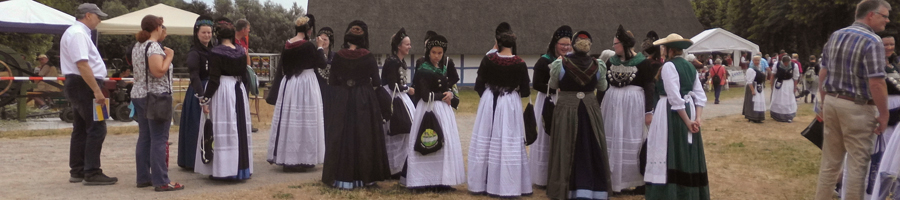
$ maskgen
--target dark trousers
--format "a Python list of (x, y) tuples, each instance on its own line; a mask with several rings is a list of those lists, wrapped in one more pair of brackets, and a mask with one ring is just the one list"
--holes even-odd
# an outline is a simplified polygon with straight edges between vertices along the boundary
[[(71, 176), (76, 177), (84, 176), (89, 177), (95, 174), (102, 172), (100, 158), (101, 149), (107, 133), (106, 125), (105, 121), (95, 121), (92, 119), (93, 115), (93, 109), (94, 93), (81, 76), (69, 74), (65, 76), (65, 95), (75, 113), (73, 128), (70, 144), (70, 154), (69, 163)], [(97, 79), (99, 87), (103, 90), (102, 80)]]
[(715, 83), (714, 84), (715, 98), (715, 102), (718, 102), (721, 91), (723, 87), (723, 85)]
[(143, 98), (132, 99), (135, 111), (135, 119), (139, 126), (139, 134), (136, 147), (136, 158), (137, 184), (152, 182), (153, 186), (164, 186), (170, 182), (167, 174), (168, 168), (166, 161), (167, 157), (167, 153), (166, 149), (169, 136), (169, 131), (171, 124), (169, 120), (150, 120), (146, 118), (146, 107), (147, 99)]

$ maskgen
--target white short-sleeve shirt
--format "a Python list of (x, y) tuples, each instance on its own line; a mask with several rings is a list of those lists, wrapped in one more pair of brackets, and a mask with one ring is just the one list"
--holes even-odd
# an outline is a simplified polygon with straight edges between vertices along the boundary
[(106, 67), (96, 47), (91, 39), (91, 31), (86, 25), (79, 21), (76, 21), (76, 23), (69, 27), (64, 33), (61, 38), (60, 47), (60, 61), (61, 71), (63, 75), (80, 75), (78, 68), (76, 63), (80, 61), (87, 61), (92, 70), (94, 77), (98, 79), (106, 78), (107, 74)]

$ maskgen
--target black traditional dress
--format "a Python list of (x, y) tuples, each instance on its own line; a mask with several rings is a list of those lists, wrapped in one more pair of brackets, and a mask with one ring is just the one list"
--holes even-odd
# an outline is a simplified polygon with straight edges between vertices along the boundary
[(314, 44), (306, 40), (300, 40), (295, 42), (286, 42), (282, 55), (281, 71), (284, 77), (280, 79), (280, 88), (272, 119), (267, 159), (268, 163), (292, 167), (298, 166), (310, 168), (324, 161), (325, 150), (323, 106), (320, 87), (314, 70), (323, 68), (327, 65), (322, 55), (317, 51)]
[(592, 92), (597, 91), (604, 91), (608, 86), (605, 78), (606, 66), (602, 61), (596, 60), (585, 54), (573, 54), (562, 59), (558, 59), (551, 64), (550, 86), (559, 88), (558, 99), (555, 107), (551, 135), (551, 150), (547, 191), (548, 197), (554, 199), (608, 199), (610, 190), (609, 163), (603, 125), (603, 118), (600, 107)]
[(179, 128), (178, 156), (177, 161), (178, 166), (188, 169), (193, 169), (196, 156), (197, 142), (201, 121), (202, 108), (199, 99), (195, 96), (203, 96), (204, 92), (204, 87), (209, 79), (208, 61), (210, 50), (201, 46), (193, 46), (188, 53), (188, 57), (186, 63), (188, 67), (190, 75), (190, 84), (186, 91), (182, 106), (182, 110)]
[(556, 59), (547, 54), (543, 54), (535, 64), (532, 80), (533, 89), (537, 91), (534, 107), (535, 114), (537, 125), (537, 130), (538, 134), (536, 140), (529, 148), (529, 163), (532, 183), (539, 186), (547, 186), (547, 166), (549, 161), (550, 151), (550, 136), (546, 128), (542, 122), (542, 115), (545, 99), (549, 98), (554, 99), (550, 97), (557, 93), (555, 88), (549, 88), (550, 72), (549, 64)]
[[(764, 82), (757, 82), (756, 79), (760, 76), (765, 76), (765, 74), (757, 71), (752, 67), (748, 67), (745, 71), (745, 96), (744, 100), (742, 113), (747, 120), (758, 122), (762, 122), (765, 118), (766, 104), (763, 89)], [(755, 96), (753, 93), (754, 89), (756, 92)]]
[(409, 134), (407, 146), (408, 164), (405, 184), (409, 188), (444, 188), (465, 183), (465, 168), (455, 113), (448, 103), (441, 101), (444, 92), (450, 91), (450, 86), (456, 83), (460, 80), (453, 61), (447, 58), (445, 66), (437, 67), (430, 62), (423, 62), (416, 72), (413, 85), (416, 90), (414, 98), (417, 103), (413, 117), (413, 122), (411, 130), (419, 130), (426, 112), (431, 111), (436, 117), (444, 135), (444, 141), (442, 149), (428, 155), (424, 155), (414, 150), (417, 134)]
[[(210, 114), (213, 125), (213, 134), (214, 144), (212, 151), (214, 156), (211, 162), (204, 164), (198, 156), (195, 162), (195, 172), (221, 179), (233, 179), (240, 180), (249, 179), (253, 170), (252, 151), (252, 141), (250, 133), (251, 125), (247, 91), (244, 84), (250, 82), (249, 76), (246, 69), (246, 54), (243, 48), (238, 47), (234, 48), (222, 45), (212, 48), (209, 60), (209, 72), (210, 78), (206, 88), (204, 97), (210, 98)], [(200, 129), (198, 137), (198, 147), (202, 146), (204, 130)], [(201, 148), (197, 148), (197, 155), (200, 155)], [(203, 116), (200, 121), (205, 121), (207, 117)]]
[[(331, 113), (335, 113), (328, 110), (333, 106), (330, 105), (334, 96), (332, 91), (334, 86), (329, 85), (328, 78), (331, 70), (332, 63), (335, 53), (331, 51), (327, 51), (324, 49), (318, 49), (318, 52), (323, 55), (326, 63), (326, 68), (317, 69), (315, 70), (316, 74), (319, 84), (321, 96), (322, 97), (325, 129), (327, 131), (334, 122), (330, 122), (329, 119), (334, 117), (329, 117)], [(327, 142), (328, 135), (326, 133), (325, 137)]]
[(333, 95), (327, 109), (329, 113), (326, 117), (333, 125), (326, 127), (326, 152), (322, 176), (322, 181), (327, 185), (344, 189), (352, 189), (373, 184), (377, 181), (381, 181), (390, 177), (390, 169), (388, 163), (382, 124), (383, 120), (382, 114), (377, 102), (375, 91), (381, 83), (375, 58), (367, 49), (343, 49), (337, 52), (332, 62), (328, 81), (333, 90)]
[(621, 61), (616, 55), (609, 59), (606, 79), (610, 86), (606, 92), (598, 92), (599, 96), (603, 97), (601, 108), (604, 119), (604, 125), (609, 156), (611, 175), (612, 192), (618, 192), (633, 187), (645, 185), (640, 171), (639, 158), (639, 153), (644, 140), (645, 114), (653, 110), (655, 95), (654, 87), (656, 82), (655, 77), (662, 63), (654, 59), (648, 59), (644, 53), (639, 53), (629, 60)]
[(779, 62), (774, 69), (775, 73), (775, 81), (771, 98), (770, 113), (771, 117), (776, 121), (783, 122), (791, 122), (796, 115), (797, 109), (796, 97), (794, 94), (795, 82), (800, 78), (799, 68), (795, 63), (791, 63), (789, 66), (785, 66), (782, 62)]
[(475, 193), (486, 193), (493, 196), (510, 197), (533, 194), (531, 178), (525, 147), (525, 128), (521, 98), (530, 96), (529, 78), (526, 65), (522, 59), (515, 55), (505, 56), (495, 53), (490, 53), (483, 58), (479, 67), (475, 88), (481, 97), (477, 113), (468, 154), (468, 190)]
[[(415, 106), (410, 97), (407, 93), (409, 89), (407, 85), (408, 79), (408, 74), (406, 62), (395, 55), (392, 55), (385, 59), (382, 71), (382, 88), (387, 91), (395, 101), (399, 99), (405, 107), (401, 108), (394, 107), (393, 109), (406, 109), (406, 113), (413, 115), (415, 112)], [(385, 138), (389, 161), (392, 175), (400, 176), (407, 160), (408, 154), (409, 134), (410, 130), (392, 130), (390, 126), (390, 120), (385, 123)], [(388, 135), (389, 133), (394, 135)]]

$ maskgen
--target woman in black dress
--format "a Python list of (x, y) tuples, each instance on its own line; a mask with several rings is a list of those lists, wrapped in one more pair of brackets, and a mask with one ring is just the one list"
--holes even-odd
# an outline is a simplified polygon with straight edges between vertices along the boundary
[(314, 70), (326, 67), (324, 57), (316, 49), (316, 45), (310, 40), (315, 28), (315, 18), (309, 14), (295, 20), (296, 36), (286, 41), (282, 54), (282, 62), (279, 69), (283, 74), (282, 81), (274, 84), (279, 84), (280, 88), (272, 119), (272, 123), (267, 160), (271, 164), (283, 165), (285, 172), (305, 172), (323, 162), (325, 149), (324, 138), (324, 126), (321, 91)]
[[(534, 65), (534, 72), (532, 78), (533, 84), (533, 88), (537, 91), (534, 108), (534, 113), (537, 122), (542, 122), (542, 115), (543, 109), (548, 98), (552, 100), (555, 93), (556, 95), (556, 88), (549, 88), (550, 71), (549, 64), (555, 60), (558, 56), (564, 56), (570, 52), (572, 48), (572, 42), (571, 38), (573, 33), (572, 28), (564, 24), (555, 31), (549, 44), (546, 54), (542, 55)], [(529, 149), (529, 162), (531, 177), (533, 184), (542, 187), (546, 187), (547, 183), (548, 166), (550, 149), (550, 137), (548, 128), (544, 127), (544, 123), (537, 123), (538, 133), (536, 140)]]
[(388, 162), (383, 131), (383, 116), (377, 103), (376, 90), (383, 89), (379, 87), (381, 82), (375, 57), (368, 51), (368, 31), (367, 26), (364, 22), (357, 20), (350, 23), (345, 33), (343, 48), (335, 54), (329, 74), (328, 83), (333, 86), (333, 97), (326, 121), (344, 123), (339, 125), (326, 126), (326, 152), (323, 170), (322, 181), (327, 185), (341, 189), (352, 189), (374, 185), (376, 181), (381, 181), (390, 177), (390, 170)]
[[(408, 73), (408, 65), (404, 58), (408, 55), (411, 48), (411, 42), (403, 27), (398, 32), (393, 35), (391, 41), (391, 50), (392, 54), (385, 59), (382, 72), (382, 86), (387, 92), (391, 94), (392, 101), (392, 105), (396, 105), (394, 101), (400, 101), (405, 107), (394, 107), (392, 111), (397, 111), (404, 108), (410, 116), (415, 113), (415, 106), (410, 97), (414, 92), (413, 88), (406, 85), (410, 80)], [(407, 159), (407, 149), (409, 137), (410, 127), (399, 128), (390, 126), (391, 122), (387, 121), (385, 124), (385, 137), (391, 171), (393, 178), (400, 178)]]
[(204, 137), (205, 128), (201, 129), (198, 138), (198, 152), (194, 171), (211, 177), (215, 179), (242, 180), (249, 179), (252, 174), (253, 168), (251, 137), (250, 133), (251, 125), (249, 114), (248, 92), (245, 86), (250, 80), (246, 68), (246, 53), (243, 48), (237, 47), (233, 44), (235, 31), (230, 19), (217, 19), (216, 36), (220, 44), (212, 49), (209, 59), (209, 72), (210, 78), (200, 102), (204, 112), (210, 117), (202, 116), (201, 121), (211, 118), (212, 125), (212, 137)]
[(485, 193), (492, 196), (513, 197), (532, 194), (532, 186), (525, 146), (525, 126), (521, 98), (529, 96), (531, 91), (529, 85), (530, 81), (526, 63), (519, 57), (515, 55), (516, 37), (508, 23), (504, 22), (497, 27), (495, 34), (497, 51), (486, 55), (482, 60), (478, 69), (475, 88), (481, 98), (476, 116), (468, 157), (468, 190), (473, 193)]
[(189, 170), (194, 169), (195, 153), (200, 125), (201, 108), (198, 97), (204, 94), (204, 87), (209, 78), (208, 61), (210, 50), (213, 46), (212, 39), (213, 22), (211, 17), (205, 16), (201, 16), (196, 19), (194, 30), (194, 36), (192, 39), (192, 45), (188, 55), (186, 64), (190, 73), (190, 85), (187, 90), (183, 101), (181, 117), (179, 128), (179, 136), (177, 164), (181, 167)]

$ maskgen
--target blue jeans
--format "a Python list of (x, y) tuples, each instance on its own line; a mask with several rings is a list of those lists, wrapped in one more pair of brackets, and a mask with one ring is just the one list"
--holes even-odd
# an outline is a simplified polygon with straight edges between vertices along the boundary
[(147, 99), (143, 98), (136, 98), (132, 100), (135, 110), (135, 119), (139, 126), (139, 136), (137, 141), (136, 156), (137, 184), (152, 182), (153, 185), (157, 187), (166, 185), (170, 183), (168, 176), (168, 167), (166, 161), (167, 157), (167, 153), (166, 149), (169, 136), (169, 131), (171, 124), (169, 120), (159, 120), (161, 121), (149, 120), (146, 117), (146, 107)]
[(723, 87), (723, 85), (716, 83), (714, 83), (715, 98), (715, 102), (719, 102), (719, 98), (721, 91)]

